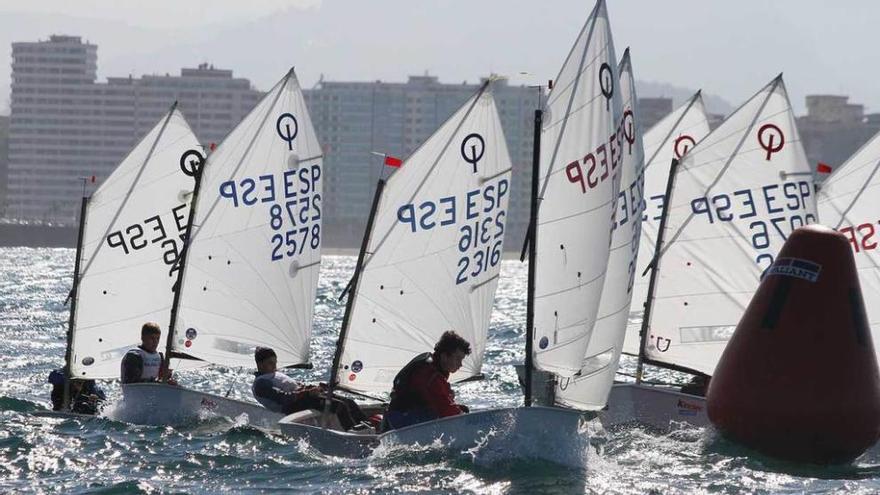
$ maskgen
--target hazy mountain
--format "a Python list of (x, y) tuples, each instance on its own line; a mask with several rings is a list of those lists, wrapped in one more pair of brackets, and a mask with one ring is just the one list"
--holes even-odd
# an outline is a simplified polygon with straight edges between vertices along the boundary
[[(637, 93), (640, 98), (647, 97), (667, 97), (673, 99), (673, 107), (676, 107), (694, 95), (698, 88), (687, 88), (677, 87), (667, 83), (648, 81), (636, 81)], [(702, 96), (708, 112), (712, 114), (718, 114), (726, 116), (736, 108), (727, 101), (719, 96), (712, 94), (704, 89)]]

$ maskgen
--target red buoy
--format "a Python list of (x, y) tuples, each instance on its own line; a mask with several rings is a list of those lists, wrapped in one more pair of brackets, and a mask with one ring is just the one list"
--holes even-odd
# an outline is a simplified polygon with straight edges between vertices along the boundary
[(710, 420), (726, 437), (766, 454), (783, 459), (824, 464), (847, 462), (859, 456), (880, 438), (880, 376), (852, 252), (846, 237), (832, 229), (811, 224), (793, 232), (766, 273), (718, 363), (708, 389), (707, 407)]

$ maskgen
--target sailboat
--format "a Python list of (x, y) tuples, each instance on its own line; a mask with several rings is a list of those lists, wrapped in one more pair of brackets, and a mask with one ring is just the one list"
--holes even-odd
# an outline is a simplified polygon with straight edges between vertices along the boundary
[(710, 378), (725, 346), (756, 289), (763, 273), (773, 262), (776, 254), (792, 230), (817, 220), (811, 169), (807, 161), (781, 74), (742, 105), (680, 160), (673, 160), (666, 192), (666, 205), (658, 232), (641, 334), (641, 346), (635, 386), (621, 388), (612, 398), (606, 420), (610, 424), (635, 421), (666, 429), (672, 420), (708, 425), (704, 398), (670, 388), (644, 386), (641, 369), (647, 364)]
[(64, 369), (68, 384), (71, 379), (93, 380), (118, 378), (121, 359), (126, 352), (140, 343), (140, 327), (143, 322), (166, 317), (171, 306), (173, 285), (176, 280), (175, 263), (182, 247), (194, 178), (204, 157), (198, 141), (174, 102), (167, 113), (139, 142), (91, 196), (82, 198), (72, 290), (69, 297), (70, 307)]
[(611, 243), (598, 313), (579, 372), (573, 377), (547, 376), (543, 379), (552, 385), (541, 390), (551, 392), (549, 397), (540, 397), (543, 404), (593, 411), (604, 409), (618, 366), (628, 319), (631, 297), (636, 276), (636, 260), (639, 252), (643, 205), (643, 177), (644, 155), (636, 105), (637, 101), (629, 49), (627, 48), (618, 66), (623, 113), (621, 124), (623, 140), (619, 167), (616, 172), (621, 184), (611, 219)]
[[(309, 367), (309, 344), (322, 246), (322, 154), (295, 74), (292, 68), (265, 96), (242, 122), (230, 133), (202, 167), (189, 219), (192, 231), (179, 260), (178, 287), (170, 312), (170, 322), (166, 345), (166, 358), (190, 358), (228, 367), (253, 367), (254, 350), (258, 345), (275, 349), (280, 367)], [(283, 415), (269, 411), (257, 404), (162, 383), (137, 383), (123, 386), (125, 398), (141, 421), (167, 423), (187, 420), (208, 413), (234, 418), (246, 413), (248, 423), (272, 428)]]
[(874, 342), (880, 341), (880, 258), (876, 252), (877, 245), (876, 233), (878, 221), (876, 189), (880, 184), (880, 133), (878, 133), (855, 152), (846, 162), (841, 165), (822, 183), (817, 195), (819, 218), (822, 223), (843, 233), (849, 240), (852, 248), (870, 326)]
[[(618, 167), (624, 150), (625, 135), (618, 76), (608, 63), (616, 63), (605, 4), (598, 1), (561, 69), (547, 103), (548, 120), (544, 123), (542, 110), (536, 111), (532, 191), (532, 213), (528, 235), (529, 279), (526, 331), (525, 407), (492, 409), (431, 421), (381, 434), (341, 433), (319, 427), (319, 415), (310, 412), (296, 413), (281, 421), (283, 433), (305, 438), (324, 451), (348, 455), (366, 453), (377, 443), (430, 444), (441, 438), (453, 451), (474, 448), (498, 430), (527, 441), (531, 448), (511, 451), (514, 456), (528, 455), (578, 467), (585, 466), (588, 437), (583, 431), (584, 415), (577, 410), (532, 406), (530, 379), (533, 366), (572, 375), (580, 369), (598, 307), (611, 236), (611, 221), (619, 189)], [(394, 366), (364, 374), (364, 356), (384, 358), (380, 347), (393, 348), (399, 346), (398, 337), (414, 335), (412, 326), (398, 323), (387, 334), (373, 330), (383, 317), (397, 317), (410, 313), (410, 305), (393, 299), (407, 294), (406, 286), (385, 285), (378, 279), (371, 284), (372, 296), (361, 308), (366, 318), (357, 329), (359, 337), (347, 337), (355, 346), (346, 345), (341, 362), (350, 384), (369, 390), (373, 383), (382, 382), (387, 392), (396, 373), (413, 356), (430, 348), (439, 333), (431, 339), (422, 338), (419, 346), (398, 359)], [(434, 139), (460, 120), (460, 115), (481, 99), (492, 99), (482, 88), (421, 150), (435, 148)], [(434, 304), (446, 300), (447, 291), (434, 282), (429, 299)], [(382, 240), (365, 242), (366, 252), (374, 257)], [(452, 378), (462, 379), (479, 371), (474, 365), (462, 367), (465, 375)], [(402, 257), (404, 247), (398, 242), (387, 248)], [(420, 268), (425, 265), (412, 255), (407, 260)], [(457, 139), (467, 139), (468, 130), (459, 130)], [(446, 270), (450, 285), (457, 271)], [(455, 236), (446, 249), (455, 252)], [(461, 161), (454, 149), (448, 159)], [(504, 142), (498, 125), (497, 145)], [(391, 269), (392, 281), (401, 279)], [(409, 161), (421, 158), (418, 151)], [(417, 319), (422, 308), (415, 306)], [(471, 261), (459, 261), (459, 268)], [(388, 301), (380, 305), (373, 303), (378, 300)], [(398, 221), (392, 216), (386, 223)]]

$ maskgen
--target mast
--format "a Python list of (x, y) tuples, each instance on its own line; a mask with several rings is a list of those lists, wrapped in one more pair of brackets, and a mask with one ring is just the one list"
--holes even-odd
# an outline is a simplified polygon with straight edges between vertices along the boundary
[(643, 368), (645, 360), (645, 354), (644, 350), (647, 342), (648, 330), (653, 302), (655, 286), (659, 267), (659, 263), (665, 230), (666, 222), (668, 216), (670, 200), (672, 192), (675, 175), (679, 162), (677, 159), (673, 158), (671, 164), (665, 192), (665, 198), (663, 212), (662, 211), (654, 252), (654, 257), (649, 265), (651, 272), (648, 289), (648, 296), (644, 304), (644, 310), (642, 324), (640, 331), (640, 342), (636, 374), (636, 383), (640, 384), (642, 380)]
[(377, 184), (371, 208), (365, 230), (360, 251), (358, 257), (352, 279), (347, 289), (347, 295), (346, 306), (339, 336), (337, 341), (330, 374), (330, 379), (328, 383), (328, 397), (332, 398), (334, 389), (337, 385), (340, 360), (343, 352), (354, 301), (357, 292), (358, 284), (371, 235), (374, 221), (383, 189), (386, 183), (385, 179), (380, 178)]
[(71, 365), (76, 309), (78, 288), (80, 277), (80, 270), (85, 218), (89, 198), (84, 193), (81, 202), (78, 230), (77, 246), (74, 271), (73, 284), (70, 295), (71, 304), (70, 308), (66, 342), (65, 361), (64, 374), (65, 378), (62, 407), (70, 410), (70, 395)]
[(176, 319), (182, 290), (183, 278), (186, 265), (186, 257), (192, 237), (196, 206), (202, 178), (203, 170), (206, 160), (200, 153), (196, 152), (192, 153), (188, 151), (181, 158), (181, 162), (193, 155), (197, 155), (200, 159), (198, 166), (194, 168), (194, 178), (195, 182), (185, 235), (185, 239), (177, 262), (178, 268), (178, 272), (177, 279), (173, 287), (174, 294), (170, 316), (170, 320), (167, 332), (165, 357), (164, 355), (163, 366), (166, 371), (169, 369), (172, 355), (174, 332), (174, 326)]
[(534, 336), (534, 306), (536, 264), (538, 196), (539, 190), (541, 132), (543, 111), (539, 108), (535, 110), (534, 119), (531, 198), (529, 230), (527, 237), (529, 246), (528, 257), (529, 262), (528, 273), (525, 359), (524, 368), (524, 401), (526, 408), (532, 405), (533, 344)]

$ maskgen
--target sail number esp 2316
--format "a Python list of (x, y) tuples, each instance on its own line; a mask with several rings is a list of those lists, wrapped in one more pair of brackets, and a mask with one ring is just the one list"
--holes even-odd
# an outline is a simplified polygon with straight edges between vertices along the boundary
[(450, 196), (441, 198), (437, 201), (425, 201), (417, 205), (410, 203), (402, 205), (397, 212), (398, 221), (407, 225), (412, 233), (456, 225), (462, 217), (466, 223), (458, 228), (460, 234), (457, 247), (461, 256), (457, 262), (456, 284), (461, 284), (486, 272), (491, 268), (497, 266), (501, 259), (506, 213), (503, 201), (509, 190), (509, 182), (507, 178), (499, 178), (484, 185), (480, 188), (466, 192), (463, 197)]

